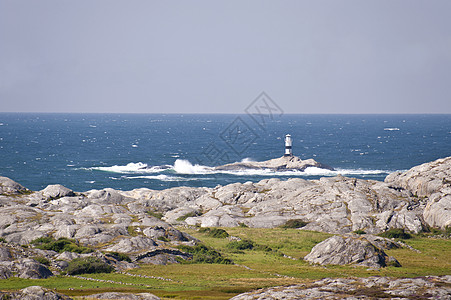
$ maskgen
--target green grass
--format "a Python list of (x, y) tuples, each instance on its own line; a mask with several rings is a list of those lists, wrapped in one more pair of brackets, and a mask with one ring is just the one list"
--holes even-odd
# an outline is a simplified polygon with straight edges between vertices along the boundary
[[(183, 228), (182, 230), (203, 241), (206, 246), (215, 250), (223, 257), (231, 260), (237, 264), (177, 264), (160, 266), (143, 264), (139, 268), (127, 271), (133, 274), (167, 278), (173, 281), (168, 281), (152, 278), (133, 277), (116, 273), (83, 275), (92, 278), (134, 284), (129, 286), (113, 283), (86, 281), (71, 277), (53, 277), (46, 279), (36, 280), (13, 278), (1, 281), (1, 290), (16, 290), (32, 285), (38, 285), (50, 288), (71, 296), (79, 296), (108, 291), (129, 292), (150, 292), (164, 299), (228, 299), (237, 294), (259, 288), (304, 283), (327, 277), (359, 277), (378, 276), (411, 277), (430, 275), (450, 275), (451, 240), (431, 238), (414, 235), (404, 242), (421, 251), (421, 254), (407, 248), (387, 250), (387, 254), (393, 256), (402, 264), (401, 268), (389, 267), (378, 270), (369, 270), (364, 267), (340, 266), (312, 266), (301, 259), (310, 251), (313, 246), (327, 238), (330, 234), (283, 228), (263, 229), (238, 227), (234, 228), (226, 228), (228, 234), (252, 242), (253, 247), (244, 247), (240, 250), (227, 247), (232, 242), (227, 238), (219, 238), (211, 236), (209, 230), (201, 231)], [(291, 257), (285, 257), (280, 254), (285, 254)], [(269, 247), (273, 251), (267, 251)]]

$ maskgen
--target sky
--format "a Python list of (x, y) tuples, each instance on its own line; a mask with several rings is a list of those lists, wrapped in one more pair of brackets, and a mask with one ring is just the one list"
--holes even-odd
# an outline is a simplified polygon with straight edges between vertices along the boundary
[(64, 0), (0, 0), (0, 112), (161, 113), (244, 113), (247, 106), (264, 91), (286, 113), (308, 114), (312, 113), (339, 114), (378, 113), (451, 113), (451, 0), (422, 1), (406, 0), (349, 1), (345, 0), (292, 1), (236, 0), (219, 1), (87, 0), (68, 1)]

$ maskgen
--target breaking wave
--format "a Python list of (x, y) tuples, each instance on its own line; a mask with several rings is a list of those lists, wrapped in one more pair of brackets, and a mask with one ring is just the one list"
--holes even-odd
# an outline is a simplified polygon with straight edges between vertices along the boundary
[[(87, 169), (122, 174), (134, 174), (142, 176), (136, 176), (124, 177), (131, 179), (146, 179), (166, 181), (197, 180), (206, 180), (211, 179), (208, 175), (221, 174), (235, 176), (252, 176), (275, 177), (298, 177), (321, 176), (336, 176), (340, 174), (345, 176), (350, 175), (350, 176), (381, 175), (387, 175), (396, 170), (378, 170), (356, 169), (338, 169), (333, 171), (310, 166), (303, 171), (294, 170), (280, 171), (276, 171), (268, 169), (227, 170), (216, 170), (212, 167), (198, 164), (192, 164), (189, 160), (177, 159), (173, 165), (151, 166), (141, 162), (135, 163), (129, 163), (125, 165), (116, 165), (109, 167), (92, 167)], [(250, 159), (246, 159), (242, 161), (250, 161)], [(197, 177), (203, 174), (203, 178)], [(185, 177), (189, 175), (192, 177)]]

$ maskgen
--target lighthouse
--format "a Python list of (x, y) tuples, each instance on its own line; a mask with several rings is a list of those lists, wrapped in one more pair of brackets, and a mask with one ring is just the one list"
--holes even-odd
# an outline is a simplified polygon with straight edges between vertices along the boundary
[(292, 156), (292, 141), (291, 136), (290, 134), (286, 134), (285, 139), (285, 152), (284, 156)]

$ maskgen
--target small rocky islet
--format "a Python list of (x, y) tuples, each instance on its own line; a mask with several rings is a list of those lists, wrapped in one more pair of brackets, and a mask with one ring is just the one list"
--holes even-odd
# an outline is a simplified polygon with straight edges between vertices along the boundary
[[(31, 191), (9, 178), (0, 176), (0, 280), (15, 276), (23, 278), (46, 278), (64, 271), (72, 260), (87, 257), (98, 259), (120, 272), (136, 267), (139, 262), (159, 264), (175, 263), (179, 259), (190, 259), (190, 254), (174, 248), (181, 245), (192, 246), (198, 244), (198, 240), (174, 227), (178, 225), (208, 227), (231, 227), (240, 226), (272, 228), (282, 225), (291, 220), (301, 220), (306, 224), (302, 229), (332, 233), (332, 237), (316, 245), (304, 259), (314, 264), (350, 264), (378, 268), (389, 265), (400, 266), (396, 259), (385, 254), (384, 249), (405, 246), (391, 240), (374, 235), (392, 229), (402, 229), (416, 234), (428, 227), (445, 229), (451, 225), (451, 156), (415, 167), (405, 172), (396, 172), (388, 175), (384, 182), (335, 176), (312, 180), (294, 178), (283, 181), (278, 179), (267, 179), (256, 182), (236, 183), (213, 188), (179, 187), (163, 190), (138, 189), (127, 191), (109, 189), (75, 192), (61, 185), (50, 185), (40, 191)], [(429, 289), (431, 297), (451, 296), (451, 276), (420, 278), (416, 280), (398, 279), (387, 285), (381, 278), (353, 279), (326, 279), (309, 286), (278, 287), (239, 295), (235, 299), (294, 299), (308, 295), (333, 298), (356, 297), (357, 293), (346, 294), (355, 286), (374, 286), (385, 296), (403, 297), (392, 291), (404, 285), (410, 285), (410, 290)], [(300, 169), (310, 167), (333, 169), (312, 160), (302, 161), (293, 156), (268, 161), (266, 167), (275, 170)], [(79, 252), (44, 250), (29, 244), (39, 239), (56, 241), (60, 238), (76, 242), (76, 247), (87, 247), (96, 251)], [(222, 170), (254, 168), (264, 168), (262, 161), (217, 167)], [(125, 260), (108, 253), (124, 253), (131, 259)], [(15, 293), (19, 296), (34, 289), (28, 288)], [(355, 235), (354, 231), (364, 231), (366, 235)], [(41, 288), (40, 293), (52, 293)], [(43, 264), (42, 257), (49, 263)]]

